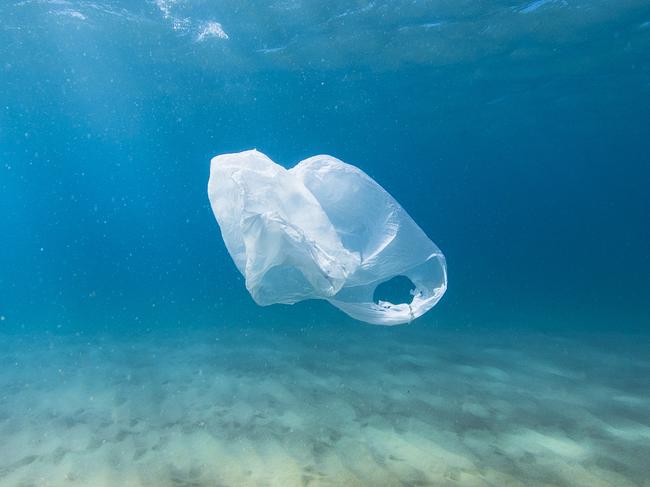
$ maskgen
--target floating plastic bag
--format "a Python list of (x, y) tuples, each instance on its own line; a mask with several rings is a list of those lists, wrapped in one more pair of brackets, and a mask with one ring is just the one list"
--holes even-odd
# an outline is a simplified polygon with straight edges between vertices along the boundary
[[(247, 290), (260, 306), (280, 303), (291, 304), (307, 299), (325, 299), (355, 319), (375, 324), (392, 325), (407, 323), (427, 312), (440, 300), (448, 285), (444, 255), (393, 198), (378, 184), (358, 168), (326, 155), (312, 157), (287, 170), (256, 150), (238, 153), (221, 155), (212, 159), (208, 193), (213, 211), (221, 229), (224, 242), (238, 269), (245, 276)], [(373, 294), (378, 285), (396, 276), (407, 276), (415, 285), (412, 302), (395, 304), (384, 301), (373, 302)]]

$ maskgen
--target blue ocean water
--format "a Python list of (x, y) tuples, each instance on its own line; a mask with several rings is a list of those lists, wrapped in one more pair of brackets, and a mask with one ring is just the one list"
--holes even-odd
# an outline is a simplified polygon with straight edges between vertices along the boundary
[[(4, 0), (0, 5), (0, 358), (0, 485), (650, 485), (646, 456), (650, 454), (650, 246), (650, 3), (646, 0), (608, 2), (589, 0), (242, 1), (174, 0)], [(287, 168), (314, 154), (330, 154), (361, 168), (391, 193), (447, 256), (449, 291), (433, 310), (411, 324), (390, 328), (361, 324), (321, 301), (256, 307), (224, 246), (206, 194), (210, 160), (214, 155), (256, 148)]]

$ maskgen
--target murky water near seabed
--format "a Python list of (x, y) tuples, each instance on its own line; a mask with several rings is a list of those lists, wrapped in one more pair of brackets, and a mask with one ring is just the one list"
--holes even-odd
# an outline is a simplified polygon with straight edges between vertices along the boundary
[(416, 331), (400, 337), (387, 333), (380, 340), (367, 329), (341, 331), (339, 337), (325, 329), (233, 330), (198, 331), (123, 338), (119, 336), (21, 336), (3, 337), (0, 383), (0, 435), (3, 439), (0, 485), (168, 486), (231, 485), (328, 485), (561, 486), (649, 486), (650, 429), (649, 424), (650, 353), (630, 336), (592, 335), (499, 334)]

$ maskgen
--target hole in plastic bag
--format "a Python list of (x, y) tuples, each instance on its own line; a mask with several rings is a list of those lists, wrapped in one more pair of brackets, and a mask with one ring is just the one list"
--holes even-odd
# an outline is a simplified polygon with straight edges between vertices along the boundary
[(383, 282), (377, 286), (373, 294), (373, 299), (374, 303), (387, 302), (393, 304), (408, 304), (412, 301), (416, 286), (407, 276), (399, 275)]

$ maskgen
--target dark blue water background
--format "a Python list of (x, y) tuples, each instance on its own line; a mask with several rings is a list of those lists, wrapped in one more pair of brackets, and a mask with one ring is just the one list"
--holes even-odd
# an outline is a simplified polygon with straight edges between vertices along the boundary
[[(650, 3), (643, 1), (607, 2), (494, 0), (477, 2), (172, 2), (2, 2), (0, 13), (0, 326), (6, 330), (46, 330), (54, 332), (236, 326), (363, 326), (322, 302), (263, 308), (254, 305), (224, 247), (205, 193), (211, 156), (255, 147), (286, 167), (317, 153), (329, 153), (363, 169), (393, 194), (448, 257), (449, 291), (440, 304), (412, 326), (455, 328), (630, 331), (646, 329), (650, 316)], [(200, 36), (209, 22), (219, 22), (229, 39)]]

